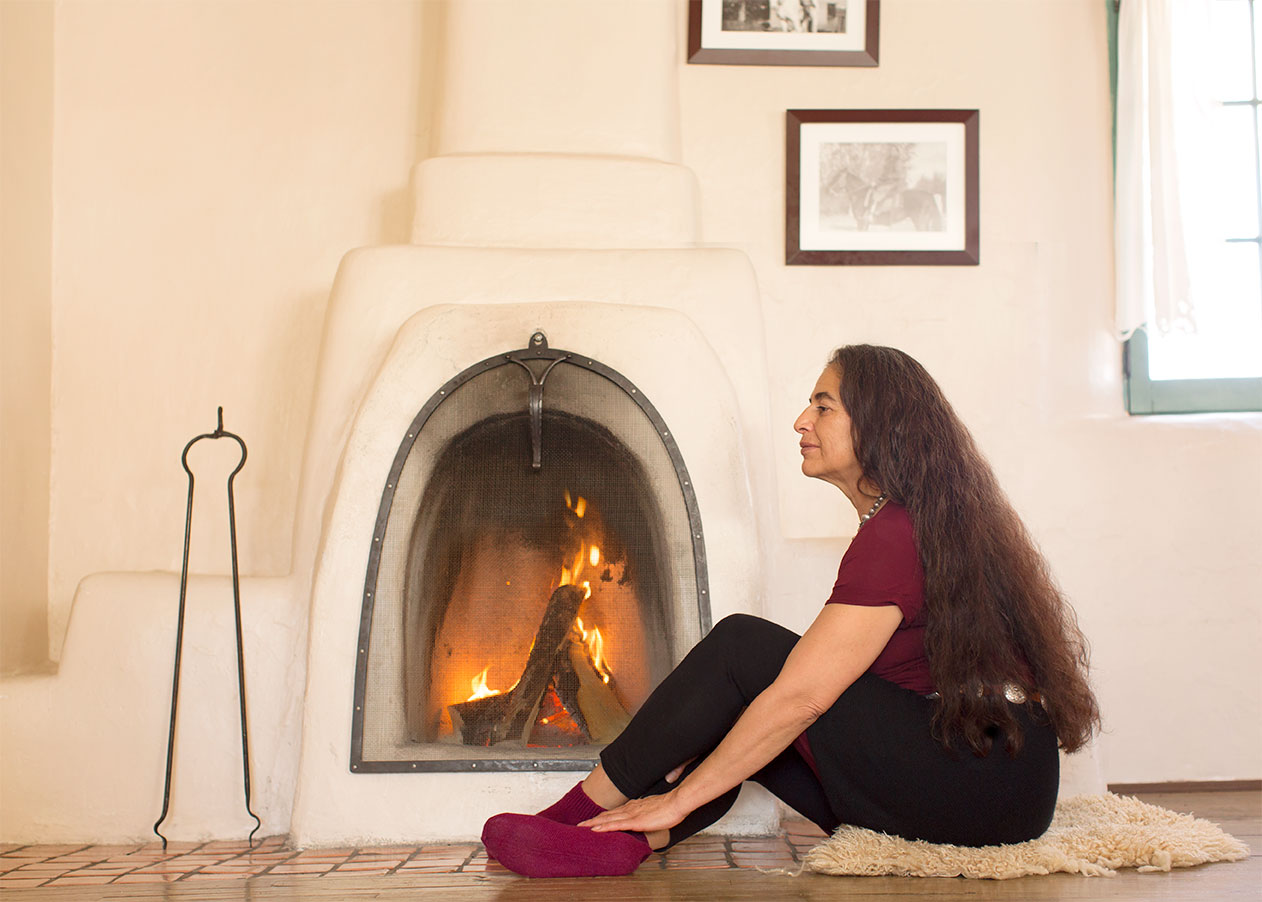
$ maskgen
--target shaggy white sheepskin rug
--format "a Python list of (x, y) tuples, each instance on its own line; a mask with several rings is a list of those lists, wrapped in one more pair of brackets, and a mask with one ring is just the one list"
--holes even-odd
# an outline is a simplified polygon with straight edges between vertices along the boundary
[(1181, 814), (1128, 797), (1108, 793), (1101, 795), (1081, 795), (1058, 803), (1052, 824), (1043, 836), (1025, 843), (975, 848), (907, 840), (861, 828), (844, 826), (806, 855), (805, 870), (834, 875), (883, 876), (929, 876), (1004, 879), (1061, 872), (1093, 876), (1113, 876), (1118, 868), (1137, 868), (1141, 871), (1163, 871), (1210, 862), (1239, 860), (1249, 856), (1249, 847), (1209, 821)]

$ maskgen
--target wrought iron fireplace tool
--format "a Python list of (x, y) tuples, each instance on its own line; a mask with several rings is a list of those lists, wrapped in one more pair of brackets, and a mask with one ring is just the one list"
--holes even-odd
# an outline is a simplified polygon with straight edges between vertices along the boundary
[(185, 445), (180, 461), (188, 476), (188, 492), (173, 674), (162, 813), (152, 828), (166, 849), (168, 839), (158, 830), (169, 811), (185, 613), (191, 527), (194, 496), (194, 475), (188, 464), (188, 454), (193, 445), (205, 439), (232, 439), (240, 446), (240, 460), (227, 478), (227, 498), (235, 624), (239, 707), (246, 811), (256, 822), (248, 837), (252, 847), (254, 835), (261, 826), (261, 820), (250, 808), (251, 785), (249, 761), (242, 626), (233, 488), (233, 481), (244, 465), (247, 455), (245, 443), (239, 436), (223, 429), (223, 408), (219, 406), (217, 427), (214, 432), (198, 435)]

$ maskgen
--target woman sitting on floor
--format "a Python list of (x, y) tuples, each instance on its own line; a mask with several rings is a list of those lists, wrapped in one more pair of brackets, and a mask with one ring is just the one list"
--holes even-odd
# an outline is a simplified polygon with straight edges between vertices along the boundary
[(487, 821), (482, 838), (490, 856), (526, 877), (630, 874), (653, 850), (663, 850), (713, 823), (731, 807), (744, 780), (755, 780), (828, 833), (844, 823), (929, 842), (977, 846), (1024, 841), (1041, 835), (1052, 819), (1059, 782), (1058, 746), (1072, 753), (1088, 741), (1100, 717), (1088, 680), (1085, 642), (1048, 569), (975, 444), (932, 378), (914, 359), (895, 349), (857, 344), (836, 350), (794, 427), (800, 435), (803, 474), (837, 485), (860, 515), (859, 530), (842, 559), (833, 592), (804, 636), (765, 620), (740, 613), (721, 620), (655, 690), (589, 776), (539, 815), (500, 814)]

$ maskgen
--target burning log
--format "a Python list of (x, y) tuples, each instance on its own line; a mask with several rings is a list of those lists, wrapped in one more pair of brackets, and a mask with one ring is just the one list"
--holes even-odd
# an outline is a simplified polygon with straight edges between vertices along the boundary
[(512, 700), (514, 689), (507, 692), (485, 696), (460, 703), (449, 705), (447, 709), (451, 716), (454, 728), (460, 731), (463, 744), (489, 747), (496, 741), (495, 730), (502, 720)]
[(577, 641), (572, 631), (570, 636), (557, 660), (557, 667), (550, 688), (556, 692), (557, 699), (574, 720), (575, 724), (582, 734), (584, 742), (590, 742), (591, 738), (589, 730), (579, 704), (579, 696), (580, 680), (572, 665), (569, 652)]
[(494, 741), (520, 738), (530, 718), (537, 707), (556, 669), (558, 659), (568, 639), (571, 627), (585, 594), (583, 588), (565, 584), (554, 591), (547, 605), (521, 678), (512, 693), (508, 708), (494, 729)]
[(586, 729), (594, 742), (603, 743), (611, 741), (619, 735), (630, 719), (629, 714), (618, 699), (606, 676), (598, 672), (585, 644), (572, 638), (567, 648), (569, 662), (578, 680), (576, 696), (577, 710), (581, 712)]
[(485, 746), (526, 736), (527, 746), (550, 747), (612, 741), (631, 719), (612, 686), (610, 673), (599, 663), (599, 644), (590, 648), (577, 613), (585, 594), (583, 589), (568, 584), (555, 589), (547, 605), (521, 677), (512, 689), (447, 706), (454, 726), (459, 730), (464, 744)]

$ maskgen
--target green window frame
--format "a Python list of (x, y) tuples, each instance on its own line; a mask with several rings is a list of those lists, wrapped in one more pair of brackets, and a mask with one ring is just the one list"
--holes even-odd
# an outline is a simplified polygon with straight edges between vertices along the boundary
[(1133, 415), (1262, 411), (1262, 378), (1234, 378), (1167, 380), (1153, 380), (1149, 378), (1148, 339), (1143, 329), (1135, 331), (1124, 344), (1123, 357), (1124, 386), (1126, 410)]

